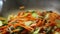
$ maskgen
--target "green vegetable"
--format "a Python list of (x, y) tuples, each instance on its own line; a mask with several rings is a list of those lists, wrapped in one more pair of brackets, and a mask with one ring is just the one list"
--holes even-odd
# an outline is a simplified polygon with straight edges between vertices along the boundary
[(57, 27), (60, 28), (60, 20), (56, 19), (58, 20), (55, 20), (57, 24)]
[(2, 20), (1, 22), (0, 20), (0, 26), (4, 25), (3, 24)]
[(32, 15), (35, 19), (36, 18), (39, 16), (37, 13), (32, 13)]
[(40, 28), (36, 28), (36, 30), (32, 33), (35, 34), (39, 34)]
[(24, 23), (26, 24), (24, 25), (28, 26), (32, 24), (34, 22), (30, 21), (28, 21)]

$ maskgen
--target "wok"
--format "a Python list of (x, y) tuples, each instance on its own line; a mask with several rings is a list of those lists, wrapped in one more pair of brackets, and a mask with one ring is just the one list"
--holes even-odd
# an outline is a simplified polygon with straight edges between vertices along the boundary
[(22, 11), (18, 8), (21, 6), (24, 6), (25, 8), (25, 10), (37, 9), (40, 10), (40, 9), (45, 10), (50, 10), (60, 12), (60, 0), (3, 0), (3, 3), (2, 8), (0, 14), (1, 12), (1, 16), (6, 17), (10, 14), (13, 13), (13, 14), (17, 14), (17, 12)]

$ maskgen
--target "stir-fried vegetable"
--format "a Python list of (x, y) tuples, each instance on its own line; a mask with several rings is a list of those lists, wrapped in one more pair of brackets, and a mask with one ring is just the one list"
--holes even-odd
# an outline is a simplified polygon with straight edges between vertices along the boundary
[[(4, 19), (0, 18), (1, 19), (0, 22), (0, 33), (3, 34), (60, 34), (59, 31), (60, 33), (60, 18), (59, 20), (60, 16), (59, 18), (60, 14), (59, 16), (58, 14), (51, 11), (43, 12), (33, 10), (29, 10), (26, 12), (19, 12), (18, 15), (9, 15), (7, 19)], [(55, 27), (56, 25), (56, 29)]]

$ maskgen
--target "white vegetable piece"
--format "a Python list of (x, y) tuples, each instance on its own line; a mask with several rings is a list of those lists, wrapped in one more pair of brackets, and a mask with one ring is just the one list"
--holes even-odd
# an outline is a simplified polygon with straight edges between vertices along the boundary
[(45, 19), (48, 19), (50, 14), (46, 14), (45, 17)]

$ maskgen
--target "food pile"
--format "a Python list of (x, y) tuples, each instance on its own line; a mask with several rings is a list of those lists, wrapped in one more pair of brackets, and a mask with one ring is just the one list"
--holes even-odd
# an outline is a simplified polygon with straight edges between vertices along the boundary
[(60, 34), (60, 15), (52, 11), (43, 11), (43, 12), (32, 10), (27, 10), (29, 11), (24, 11), (20, 12), (16, 15), (9, 15), (9, 16), (7, 20), (0, 20), (0, 34)]

